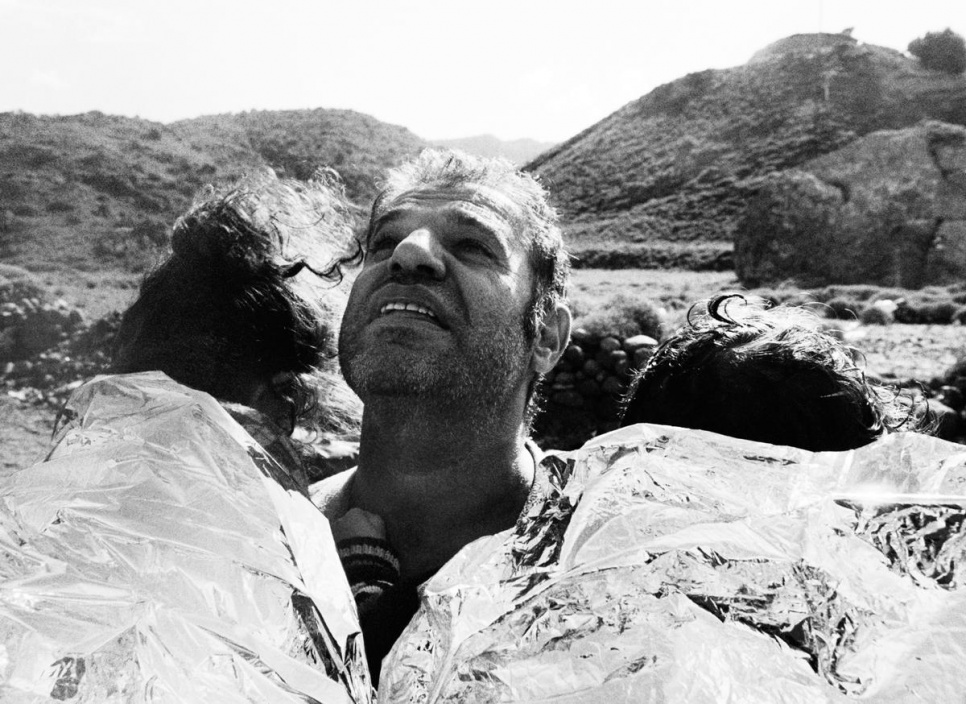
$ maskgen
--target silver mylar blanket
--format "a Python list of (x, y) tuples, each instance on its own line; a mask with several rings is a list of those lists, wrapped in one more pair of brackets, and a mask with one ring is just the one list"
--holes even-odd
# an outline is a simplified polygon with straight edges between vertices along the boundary
[(425, 585), (420, 610), (383, 664), (379, 702), (398, 702), (602, 702), (606, 704), (656, 702), (963, 702), (966, 688), (966, 448), (919, 435), (897, 434), (854, 452), (815, 454), (683, 429), (641, 425), (604, 435), (579, 451), (549, 458), (543, 463), (551, 478), (542, 498), (514, 529), (470, 544)]
[(156, 373), (98, 378), (78, 390), (69, 404), (70, 421), (46, 461), (15, 474), (0, 487), (0, 702), (43, 702), (368, 702), (370, 693), (354, 604), (325, 520), (288, 476), (213, 399)]

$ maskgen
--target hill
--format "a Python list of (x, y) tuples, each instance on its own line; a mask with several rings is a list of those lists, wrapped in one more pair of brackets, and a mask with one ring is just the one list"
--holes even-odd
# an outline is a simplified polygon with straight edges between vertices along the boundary
[(492, 135), (482, 135), (466, 138), (431, 141), (434, 146), (456, 149), (486, 157), (503, 157), (516, 164), (522, 165), (554, 146), (554, 143), (537, 141), (532, 139), (501, 140)]
[(320, 165), (334, 166), (343, 175), (350, 197), (364, 207), (373, 196), (375, 179), (383, 169), (419, 151), (426, 143), (408, 131), (353, 111), (321, 110), (260, 112), (204, 117), (166, 125), (139, 119), (111, 116), (96, 112), (66, 117), (36, 116), (20, 113), (0, 113), (0, 261), (38, 272), (55, 272), (69, 277), (79, 272), (137, 274), (155, 261), (158, 249), (166, 244), (169, 227), (204, 185), (234, 177), (245, 171), (266, 166), (299, 178), (307, 178)]
[(224, 136), (233, 135), (232, 143), (244, 143), (267, 164), (281, 173), (294, 178), (308, 179), (319, 166), (328, 166), (337, 170), (345, 183), (349, 196), (359, 204), (368, 204), (375, 195), (377, 179), (383, 170), (417, 153), (428, 144), (405, 128), (384, 123), (364, 114), (348, 110), (315, 109), (287, 111), (255, 111), (238, 114), (209, 116), (173, 123), (172, 129), (193, 144), (201, 145), (205, 151), (217, 150)]
[(731, 268), (732, 237), (748, 197), (756, 193), (764, 178), (838, 149), (873, 131), (906, 127), (927, 119), (966, 125), (966, 77), (925, 70), (917, 60), (887, 48), (860, 44), (846, 35), (817, 34), (791, 36), (756, 53), (747, 64), (735, 68), (698, 72), (661, 86), (527, 164), (553, 192), (564, 210), (567, 236), (578, 255), (578, 264), (594, 266), (678, 266), (715, 269)]

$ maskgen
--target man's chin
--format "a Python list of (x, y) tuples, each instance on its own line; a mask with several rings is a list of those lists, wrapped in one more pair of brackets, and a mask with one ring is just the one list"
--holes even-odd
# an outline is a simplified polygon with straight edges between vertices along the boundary
[(438, 395), (447, 384), (447, 380), (439, 373), (412, 359), (391, 359), (393, 360), (365, 358), (355, 360), (344, 369), (345, 376), (351, 388), (365, 403), (367, 398), (382, 397), (396, 398)]

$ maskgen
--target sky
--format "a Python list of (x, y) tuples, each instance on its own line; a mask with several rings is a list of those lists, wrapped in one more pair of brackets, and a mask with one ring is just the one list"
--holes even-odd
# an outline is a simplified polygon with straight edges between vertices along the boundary
[(696, 71), (742, 65), (757, 50), (795, 33), (838, 32), (851, 27), (856, 40), (904, 51), (913, 38), (948, 28), (966, 37), (966, 2), (955, 0), (489, 0), (275, 0), (0, 0), (0, 111), (68, 115), (92, 110), (164, 122), (210, 114), (260, 110), (323, 108), (351, 109), (409, 129), (428, 141), (491, 134), (503, 139), (528, 138), (551, 142), (565, 140), (660, 85)]

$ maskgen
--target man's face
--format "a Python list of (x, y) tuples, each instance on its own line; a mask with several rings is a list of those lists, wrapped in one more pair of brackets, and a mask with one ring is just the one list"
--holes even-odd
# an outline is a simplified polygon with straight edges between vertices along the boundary
[(520, 209), (496, 189), (470, 185), (453, 189), (419, 191), (401, 195), (376, 216), (363, 269), (353, 286), (340, 333), (340, 364), (350, 385), (364, 401), (371, 395), (427, 395), (452, 400), (500, 403), (527, 384), (531, 376), (531, 342), (525, 338), (523, 322), (529, 308), (533, 279), (526, 247), (519, 234)]

